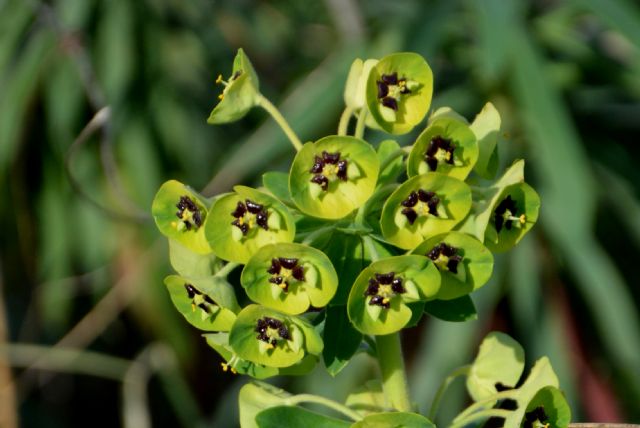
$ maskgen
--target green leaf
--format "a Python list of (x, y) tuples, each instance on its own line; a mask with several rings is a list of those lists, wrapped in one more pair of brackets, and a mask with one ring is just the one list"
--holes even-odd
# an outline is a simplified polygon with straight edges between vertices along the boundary
[[(248, 261), (241, 274), (241, 283), (252, 300), (265, 306), (290, 314), (299, 314), (304, 312), (312, 305), (317, 308), (325, 307), (333, 297), (338, 287), (338, 276), (331, 262), (324, 253), (316, 249), (305, 245), (294, 243), (281, 243), (263, 246)], [(292, 263), (296, 266), (288, 269), (282, 263)], [(295, 277), (302, 274), (302, 281)]]
[(348, 428), (351, 424), (345, 421), (333, 418), (298, 407), (286, 406), (276, 406), (264, 410), (257, 414), (255, 420), (260, 428), (302, 427), (317, 428)]
[[(430, 107), (433, 89), (433, 74), (428, 64), (420, 55), (413, 53), (394, 53), (383, 58), (372, 68), (367, 82), (366, 95), (368, 108), (372, 118), (383, 130), (392, 134), (404, 134), (408, 132), (423, 120)], [(385, 78), (394, 74), (397, 78), (399, 84), (384, 84), (388, 91), (387, 96), (379, 98), (379, 83)], [(396, 110), (383, 105), (383, 99), (389, 97), (393, 98), (398, 106)], [(408, 92), (404, 93), (403, 86), (399, 83), (403, 81)]]
[(220, 101), (211, 113), (207, 121), (210, 124), (220, 124), (232, 122), (240, 119), (246, 115), (250, 109), (256, 105), (260, 96), (259, 89), (259, 82), (255, 71), (248, 58), (242, 49), (239, 49), (234, 61), (232, 73), (227, 82), (224, 82), (220, 76), (218, 82), (224, 85), (223, 93), (219, 96)]
[(496, 147), (501, 125), (501, 119), (499, 113), (489, 101), (475, 118), (470, 127), (476, 137), (478, 144), (479, 154), (478, 159), (473, 169), (477, 174), (486, 179), (492, 179), (495, 175), (497, 171), (497, 151)]
[[(307, 215), (322, 218), (336, 219), (344, 217), (365, 203), (374, 191), (379, 171), (379, 162), (375, 151), (367, 142), (353, 137), (345, 136), (327, 136), (314, 143), (307, 143), (297, 154), (291, 167), (289, 178), (289, 187), (292, 198), (299, 209)], [(337, 176), (339, 164), (324, 162), (325, 152), (331, 154), (339, 153), (340, 157), (338, 162), (346, 161), (346, 167), (345, 180)], [(311, 181), (315, 177), (327, 177), (328, 183), (325, 191), (322, 186)], [(318, 173), (309, 172), (314, 165), (321, 165)]]
[[(210, 254), (212, 250), (206, 239), (203, 225), (208, 218), (207, 207), (204, 199), (189, 187), (175, 180), (169, 180), (160, 187), (152, 203), (152, 214), (158, 228), (163, 235), (178, 242), (197, 254)], [(192, 201), (196, 208), (196, 212), (187, 208), (181, 210), (176, 207), (184, 200)], [(181, 211), (182, 217), (177, 216)]]
[[(397, 179), (404, 169), (402, 154), (398, 155), (399, 151), (402, 150), (399, 144), (393, 140), (384, 140), (379, 144), (377, 151), (378, 156), (381, 166), (380, 174), (378, 180), (378, 186), (382, 186), (386, 184), (394, 183)], [(381, 165), (387, 165), (383, 168)]]
[(435, 428), (435, 425), (425, 417), (419, 414), (406, 412), (387, 412), (383, 413), (380, 413), (368, 415), (363, 419), (353, 424), (350, 428), (395, 428), (399, 427), (406, 428)]
[(262, 181), (265, 188), (274, 196), (284, 203), (293, 206), (294, 204), (289, 192), (288, 181), (288, 173), (272, 171), (263, 174)]
[(470, 296), (466, 295), (450, 300), (433, 300), (425, 303), (425, 312), (441, 320), (452, 322), (464, 322), (474, 320), (478, 318), (475, 306)]
[[(478, 146), (475, 135), (467, 124), (458, 120), (447, 117), (435, 119), (416, 140), (407, 160), (407, 175), (411, 177), (429, 172), (438, 172), (462, 180), (466, 178), (476, 163), (478, 156)], [(443, 140), (450, 142), (453, 147), (453, 151), (449, 151), (442, 147), (433, 152), (434, 142)], [(428, 153), (430, 159), (435, 162), (437, 166), (435, 170), (431, 169), (427, 162)]]
[(171, 265), (181, 276), (188, 277), (203, 277), (212, 275), (214, 272), (214, 265), (216, 258), (213, 253), (205, 254), (199, 254), (192, 251), (174, 239), (169, 239), (169, 257)]
[(498, 332), (491, 332), (485, 338), (480, 346), (478, 354), (470, 368), (467, 378), (467, 389), (474, 401), (480, 401), (498, 392), (496, 388), (496, 383), (500, 383), (506, 387), (515, 387), (524, 369), (524, 351), (519, 343), (506, 334)]
[(291, 396), (288, 392), (268, 384), (254, 381), (246, 384), (241, 388), (238, 396), (240, 419), (240, 426), (243, 428), (260, 428), (255, 418), (259, 413), (265, 409), (282, 405), (286, 403), (286, 399)]
[(166, 278), (164, 282), (169, 292), (171, 300), (176, 308), (190, 324), (201, 330), (208, 331), (229, 331), (236, 318), (234, 311), (239, 310), (232, 287), (222, 279), (213, 277), (206, 278), (188, 279), (173, 275)]
[(323, 334), (323, 341), (325, 344), (322, 355), (324, 363), (328, 372), (331, 376), (336, 376), (348, 363), (359, 347), (363, 339), (363, 335), (355, 329), (349, 320), (345, 305), (327, 307), (326, 312), (326, 319)]
[[(465, 183), (455, 178), (433, 172), (411, 178), (394, 191), (385, 204), (382, 211), (381, 224), (383, 235), (387, 241), (403, 249), (411, 249), (431, 237), (448, 231), (465, 218), (471, 207), (471, 190)], [(437, 205), (437, 216), (429, 213), (426, 203), (419, 201), (412, 208), (419, 215), (412, 225), (402, 212), (406, 207), (401, 204), (410, 198), (412, 193), (420, 191), (434, 192), (439, 201)]]
[(368, 263), (365, 260), (365, 250), (360, 236), (354, 235), (349, 235), (339, 232), (334, 232), (331, 236), (328, 246), (323, 250), (331, 261), (337, 272), (340, 272), (338, 288), (336, 294), (332, 300), (330, 305), (346, 305), (351, 287), (358, 276)]
[[(374, 262), (360, 273), (351, 290), (348, 301), (348, 314), (351, 321), (358, 330), (365, 334), (382, 335), (390, 334), (400, 330), (409, 324), (413, 316), (413, 312), (407, 303), (423, 301), (430, 299), (437, 293), (440, 286), (440, 278), (437, 270), (427, 257), (413, 255), (408, 255), (384, 258)], [(381, 279), (387, 275), (401, 283), (401, 291), (393, 287), (391, 279)], [(423, 309), (421, 307), (418, 314), (422, 314)]]
[[(226, 194), (215, 201), (210, 211), (210, 217), (205, 226), (205, 235), (214, 252), (222, 259), (234, 262), (244, 263), (263, 246), (280, 242), (292, 242), (295, 235), (295, 223), (289, 210), (282, 202), (267, 194), (245, 186), (234, 186), (235, 193)], [(267, 231), (258, 222), (258, 214), (249, 212), (246, 203), (258, 203), (267, 214)], [(248, 225), (248, 230), (245, 235), (239, 227), (231, 223), (237, 221)], [(244, 206), (239, 217), (234, 217), (241, 205)]]
[[(411, 253), (429, 256), (440, 270), (442, 282), (436, 298), (442, 300), (449, 300), (458, 298), (468, 294), (483, 286), (491, 277), (494, 262), (492, 253), (476, 239), (463, 233), (454, 231), (438, 235), (427, 240), (414, 249)], [(463, 258), (456, 266), (457, 270), (456, 274), (446, 266), (450, 258), (438, 251), (438, 247), (443, 245), (456, 250), (456, 256)]]

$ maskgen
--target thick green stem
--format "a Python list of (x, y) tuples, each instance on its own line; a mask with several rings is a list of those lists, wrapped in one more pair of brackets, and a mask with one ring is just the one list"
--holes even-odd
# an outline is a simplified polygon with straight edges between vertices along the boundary
[(302, 148), (302, 143), (298, 137), (280, 112), (267, 98), (260, 94), (258, 98), (258, 105), (266, 110), (273, 118), (281, 128), (288, 138), (296, 150), (296, 151), (300, 151)]
[(226, 278), (229, 274), (234, 269), (240, 265), (239, 263), (231, 262), (229, 262), (224, 266), (217, 272), (215, 273), (214, 277), (219, 277)]
[(383, 391), (387, 401), (390, 406), (399, 411), (407, 412), (412, 411), (412, 407), (408, 389), (406, 374), (399, 333), (389, 334), (391, 335), (376, 336), (377, 345), (378, 359), (382, 375)]
[(354, 133), (354, 137), (362, 139), (364, 135), (365, 123), (366, 123), (367, 109), (363, 107), (360, 111), (357, 119), (356, 128)]
[(286, 404), (290, 406), (294, 406), (300, 403), (316, 403), (332, 409), (343, 414), (344, 415), (355, 421), (362, 419), (362, 416), (353, 410), (342, 404), (324, 397), (310, 394), (299, 394), (286, 399)]
[(347, 135), (349, 122), (353, 113), (353, 109), (350, 107), (346, 107), (342, 114), (340, 118), (338, 129), (338, 135), (342, 136)]

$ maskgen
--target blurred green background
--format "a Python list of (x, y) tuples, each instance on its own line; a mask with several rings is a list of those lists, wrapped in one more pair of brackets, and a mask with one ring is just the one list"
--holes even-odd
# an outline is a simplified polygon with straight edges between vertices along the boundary
[[(243, 46), (259, 74), (263, 93), (280, 107), (304, 141), (334, 133), (343, 106), (342, 89), (351, 61), (356, 57), (378, 57), (397, 50), (416, 51), (426, 57), (435, 74), (434, 107), (449, 105), (471, 120), (487, 100), (499, 109), (508, 136), (499, 148), (503, 165), (525, 156), (528, 179), (541, 194), (543, 208), (538, 226), (514, 251), (498, 258), (493, 281), (474, 295), (480, 319), (462, 325), (427, 320), (404, 334), (413, 398), (424, 413), (439, 383), (453, 367), (470, 362), (484, 333), (494, 328), (510, 333), (524, 345), (529, 362), (549, 354), (573, 408), (575, 420), (640, 422), (640, 277), (637, 264), (640, 245), (640, 8), (633, 0), (328, 0), (232, 1), (194, 0), (0, 0), (0, 426), (87, 426), (237, 426), (236, 390), (247, 380), (221, 371), (219, 358), (173, 308), (161, 280), (170, 272), (166, 240), (157, 232), (149, 216), (150, 202), (161, 183), (174, 177), (212, 196), (238, 183), (256, 184), (266, 169), (284, 169), (294, 154), (285, 138), (263, 111), (254, 111), (236, 124), (214, 128), (204, 123), (220, 89), (213, 84), (218, 73), (228, 73), (236, 49)], [(360, 355), (334, 380), (320, 369), (305, 378), (272, 380), (291, 391), (306, 391), (342, 399), (352, 387), (377, 374), (370, 361)], [(437, 422), (445, 423), (466, 404), (462, 383), (447, 394)], [(415, 133), (398, 139), (408, 145)]]

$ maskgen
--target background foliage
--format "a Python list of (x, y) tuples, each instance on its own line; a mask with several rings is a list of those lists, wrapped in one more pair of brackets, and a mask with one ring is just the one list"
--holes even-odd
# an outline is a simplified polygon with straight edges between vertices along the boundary
[[(169, 271), (166, 245), (147, 214), (154, 193), (162, 182), (172, 177), (214, 195), (237, 183), (256, 184), (262, 171), (281, 168), (294, 155), (281, 131), (258, 110), (234, 125), (213, 128), (204, 123), (220, 89), (213, 86), (217, 74), (229, 70), (236, 48), (244, 47), (260, 75), (262, 91), (278, 105), (304, 141), (334, 132), (342, 106), (343, 82), (354, 57), (378, 57), (392, 51), (409, 50), (425, 55), (435, 74), (434, 107), (449, 105), (471, 119), (488, 100), (500, 110), (507, 133), (500, 147), (503, 163), (526, 156), (528, 177), (544, 201), (538, 227), (508, 256), (498, 258), (493, 283), (475, 295), (480, 319), (459, 325), (429, 320), (404, 334), (414, 399), (425, 412), (440, 381), (450, 369), (473, 359), (480, 338), (490, 329), (506, 330), (522, 343), (530, 360), (549, 354), (578, 420), (640, 422), (640, 296), (637, 258), (640, 248), (639, 155), (640, 107), (640, 8), (632, 0), (429, 0), (222, 1), (198, 0), (0, 0), (0, 292), (0, 426), (73, 426), (90, 422), (97, 426), (235, 426), (237, 389), (246, 380), (221, 371), (216, 355), (173, 308), (161, 280)], [(274, 380), (292, 390), (344, 398), (348, 390), (376, 374), (365, 356), (359, 356), (334, 380), (320, 370), (305, 378)], [(449, 420), (464, 404), (462, 385), (446, 396), (441, 420)], [(400, 139), (411, 143), (413, 134)]]

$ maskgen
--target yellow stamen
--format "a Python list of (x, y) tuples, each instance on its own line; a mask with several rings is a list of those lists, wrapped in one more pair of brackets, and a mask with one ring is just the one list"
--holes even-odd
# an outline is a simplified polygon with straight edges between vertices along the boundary
[(219, 84), (223, 82), (223, 77), (220, 73), (217, 77), (216, 81), (214, 82), (217, 84)]
[(217, 97), (221, 100), (225, 99), (224, 98), (224, 94), (221, 94)]
[(230, 371), (232, 372), (230, 373), (237, 374), (237, 370), (235, 368), (231, 367)]
[(519, 217), (519, 221), (521, 224), (525, 224), (526, 222), (526, 218), (525, 214), (523, 214)]
[(287, 285), (284, 281), (283, 283), (279, 284), (279, 286), (281, 289), (285, 289)]
[(222, 370), (225, 372), (227, 372), (229, 368), (228, 364), (222, 363), (221, 364)]
[(385, 305), (390, 302), (390, 299), (388, 298), (383, 298), (382, 303), (383, 304)]
[(196, 307), (195, 303), (193, 303), (191, 304), (192, 312), (195, 312)]

